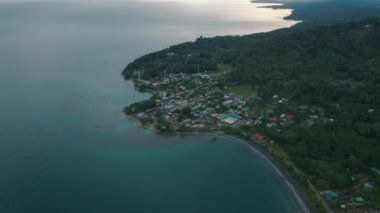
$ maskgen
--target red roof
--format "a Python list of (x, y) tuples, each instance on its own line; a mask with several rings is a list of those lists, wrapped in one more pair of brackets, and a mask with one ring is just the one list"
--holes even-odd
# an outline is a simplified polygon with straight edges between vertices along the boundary
[(255, 136), (256, 140), (261, 141), (263, 141), (266, 137), (266, 136), (259, 133), (256, 133)]
[(294, 117), (294, 115), (290, 113), (286, 112), (285, 113), (284, 112), (285, 116), (288, 120), (292, 120)]
[(277, 118), (276, 117), (273, 117), (269, 118), (269, 120), (272, 124), (273, 123), (277, 122)]

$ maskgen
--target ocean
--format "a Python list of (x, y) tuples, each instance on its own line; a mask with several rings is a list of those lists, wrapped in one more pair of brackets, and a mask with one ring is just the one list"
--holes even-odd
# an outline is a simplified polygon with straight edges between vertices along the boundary
[(200, 36), (237, 35), (267, 31), (290, 26), (296, 22), (282, 20), (292, 11), (258, 8), (263, 4), (253, 4), (245, 0), (199, 1), (182, 0), (162, 1), (83, 1), (0, 1), (0, 213), (81, 213), (126, 212), (130, 213), (151, 212), (243, 213), (248, 212), (298, 212), (298, 207), (293, 197), (286, 189), (281, 181), (263, 159), (243, 145), (228, 137), (219, 136), (215, 144), (209, 140), (214, 136), (209, 134), (186, 136), (161, 136), (141, 127), (121, 114), (123, 106), (148, 98), (150, 94), (137, 92), (131, 82), (122, 80), (121, 70), (136, 57), (179, 43), (193, 40)]

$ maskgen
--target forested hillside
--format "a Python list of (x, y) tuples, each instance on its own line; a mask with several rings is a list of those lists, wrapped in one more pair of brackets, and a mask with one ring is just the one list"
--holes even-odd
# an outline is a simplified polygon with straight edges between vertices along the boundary
[[(276, 110), (287, 111), (295, 115), (295, 124), (279, 128), (270, 128), (264, 125), (258, 125), (254, 127), (242, 127), (242, 131), (261, 132), (285, 149), (293, 162), (306, 173), (319, 190), (334, 190), (351, 195), (359, 194), (367, 198), (375, 206), (380, 209), (379, 178), (371, 173), (371, 168), (380, 168), (380, 20), (376, 18), (368, 18), (362, 21), (330, 26), (322, 26), (309, 29), (285, 29), (272, 32), (238, 37), (199, 38), (195, 41), (173, 46), (167, 49), (141, 57), (126, 67), (123, 74), (126, 79), (137, 78), (137, 70), (143, 70), (141, 78), (150, 79), (159, 77), (166, 73), (173, 73), (217, 72), (221, 73), (220, 81), (222, 85), (247, 85), (257, 92), (257, 98), (260, 102), (256, 107), (266, 108), (266, 117), (275, 116)], [(371, 192), (359, 191), (355, 188), (361, 181), (369, 181), (377, 187)], [(280, 106), (273, 104), (273, 96), (285, 97), (288, 103)], [(310, 121), (304, 111), (309, 111), (317, 115), (319, 121), (313, 121), (311, 125), (304, 123)]]
[(328, 25), (351, 21), (356, 20), (361, 20), (370, 16), (373, 17), (380, 17), (380, 1), (376, 0), (263, 0), (259, 2), (269, 3), (268, 2), (278, 3), (283, 4), (278, 6), (270, 6), (276, 8), (290, 8), (294, 10), (292, 14), (285, 19), (298, 20), (304, 20), (296, 26), (302, 28), (308, 27), (312, 27), (316, 25)]

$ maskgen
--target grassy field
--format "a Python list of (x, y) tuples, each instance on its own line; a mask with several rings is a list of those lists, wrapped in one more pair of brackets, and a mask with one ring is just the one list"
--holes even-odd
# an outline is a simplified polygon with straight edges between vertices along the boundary
[(229, 92), (231, 93), (245, 97), (249, 97), (254, 95), (255, 93), (255, 92), (250, 86), (244, 85), (242, 86), (235, 86), (228, 89)]

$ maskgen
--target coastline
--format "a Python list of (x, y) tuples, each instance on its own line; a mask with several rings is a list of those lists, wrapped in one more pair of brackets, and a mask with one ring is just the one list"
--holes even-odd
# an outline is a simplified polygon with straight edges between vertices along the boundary
[(222, 133), (219, 134), (230, 138), (244, 145), (248, 148), (253, 152), (260, 156), (271, 168), (276, 174), (278, 178), (280, 178), (282, 184), (284, 184), (286, 190), (293, 196), (302, 212), (309, 213), (313, 213), (312, 208), (310, 200), (307, 194), (304, 190), (290, 174), (280, 163), (276, 162), (270, 154), (260, 146), (254, 142), (239, 138), (239, 137)]
[[(275, 160), (271, 154), (257, 143), (258, 142), (248, 140), (240, 137), (236, 135), (233, 135), (220, 131), (207, 130), (203, 131), (180, 132), (176, 131), (172, 132), (162, 132), (155, 128), (155, 124), (144, 125), (139, 118), (135, 115), (129, 115), (124, 112), (122, 112), (127, 118), (132, 120), (137, 123), (140, 128), (148, 129), (152, 131), (156, 134), (159, 134), (169, 136), (180, 135), (184, 136), (189, 135), (206, 134), (210, 135), (221, 136), (229, 138), (247, 147), (251, 151), (256, 154), (265, 161), (265, 162), (275, 174), (278, 179), (279, 183), (283, 185), (284, 189), (290, 194), (297, 204), (300, 212), (310, 213), (314, 212), (311, 201), (310, 197), (306, 191), (282, 164), (282, 163)], [(262, 8), (269, 8), (274, 10), (279, 9), (288, 9), (292, 10), (290, 15), (282, 18), (285, 20), (292, 20), (292, 16), (294, 12), (294, 8), (290, 7), (286, 2), (279, 0), (269, 1), (272, 5), (262, 6)], [(136, 85), (135, 79), (129, 79), (134, 85), (136, 90), (140, 92), (147, 92), (153, 95), (157, 92), (153, 89), (147, 88), (142, 89), (137, 86)], [(269, 0), (254, 0), (250, 3), (268, 3), (268, 1)], [(303, 22), (303, 20), (296, 20), (297, 22), (292, 27), (298, 24)]]
[[(297, 202), (299, 209), (305, 212), (333, 212), (340, 209), (356, 209), (361, 210), (378, 205), (378, 199), (375, 191), (367, 194), (366, 189), (359, 186), (350, 186), (350, 181), (374, 183), (376, 179), (370, 172), (362, 170), (351, 171), (343, 168), (349, 163), (330, 164), (337, 159), (331, 156), (323, 149), (316, 155), (304, 153), (304, 149), (312, 153), (321, 148), (317, 145), (308, 146), (307, 141), (313, 138), (324, 145), (329, 137), (334, 142), (337, 138), (336, 133), (330, 129), (326, 123), (335, 122), (339, 128), (345, 131), (338, 119), (326, 117), (324, 108), (307, 99), (292, 102), (286, 107), (277, 107), (276, 104), (289, 101), (284, 97), (280, 101), (272, 100), (278, 98), (280, 91), (259, 83), (266, 96), (263, 104), (254, 104), (255, 99), (262, 98), (256, 94), (246, 103), (243, 96), (258, 88), (252, 86), (246, 90), (237, 83), (249, 82), (245, 78), (250, 66), (250, 52), (240, 57), (237, 53), (246, 49), (240, 42), (249, 39), (260, 42), (260, 36), (240, 39), (226, 37), (221, 39), (215, 38), (208, 42), (207, 38), (201, 37), (192, 43), (170, 47), (147, 57), (154, 57), (145, 63), (145, 58), (141, 57), (127, 66), (123, 72), (125, 80), (134, 80), (135, 84), (152, 85), (158, 89), (153, 89), (148, 92), (157, 94), (157, 98), (131, 106), (124, 112), (134, 114), (133, 119), (140, 121), (140, 127), (152, 130), (156, 133), (169, 136), (174, 135), (208, 134), (223, 135), (230, 137), (242, 144), (263, 158), (273, 170), (275, 176), (292, 196), (292, 200)], [(310, 27), (317, 25), (319, 19), (306, 20), (300, 21), (303, 25), (293, 25), (296, 31), (279, 29), (278, 34), (268, 34), (268, 41), (276, 41), (275, 45), (268, 46), (277, 48), (283, 38), (292, 40), (291, 45), (299, 46), (298, 38), (304, 38), (305, 46), (301, 47), (307, 52), (314, 42), (305, 36), (309, 33), (313, 39), (314, 29)], [(214, 57), (209, 65), (213, 69), (204, 69), (200, 72), (200, 56), (198, 56), (198, 70), (196, 59), (192, 63), (194, 67), (187, 64), (188, 58), (203, 52), (212, 45), (208, 58)], [(355, 31), (364, 27), (370, 29), (375, 20), (365, 19), (364, 23), (352, 24), (343, 29), (339, 24), (338, 31), (332, 26), (317, 28), (319, 32), (344, 32), (351, 29), (355, 26)], [(289, 126), (293, 124), (294, 114), (297, 118), (295, 120), (297, 126), (289, 129), (290, 134), (278, 134), (266, 128), (278, 125)], [(229, 76), (222, 74), (231, 72), (232, 68), (224, 63), (225, 58), (229, 60), (237, 57), (247, 63), (233, 64), (238, 71)], [(224, 55), (223, 51), (228, 51), (230, 46), (222, 46), (229, 43), (243, 46), (239, 48), (231, 48), (234, 54)], [(146, 79), (140, 80), (144, 72), (144, 65), (153, 67)], [(258, 68), (251, 66), (259, 72), (274, 60), (268, 60)], [(290, 4), (293, 13), (283, 19), (288, 19), (294, 16), (295, 8), (299, 9), (299, 5)], [(277, 142), (274, 144), (262, 143), (268, 135)], [(180, 67), (174, 71), (163, 66), (170, 67), (179, 60)], [(264, 6), (274, 9), (278, 9), (290, 5), (285, 3), (281, 5)], [(281, 55), (276, 58), (280, 62), (272, 70), (283, 66)], [(326, 134), (326, 138), (310, 137), (322, 132)], [(288, 88), (287, 80), (291, 78), (278, 78), (284, 81), (283, 88)], [(258, 57), (265, 58), (266, 49), (271, 48), (264, 48), (262, 56), (258, 50)], [(351, 135), (366, 139), (359, 131)], [(335, 193), (335, 198), (330, 198), (325, 195), (330, 192)], [(299, 61), (295, 60), (293, 70), (297, 70)], [(252, 73), (252, 82), (254, 82), (257, 73)], [(319, 166), (325, 168), (325, 173), (318, 170)], [(239, 80), (233, 81), (226, 81), (227, 77)], [(372, 106), (368, 106), (368, 112), (373, 112)], [(272, 35), (281, 35), (277, 39), (273, 39)], [(303, 17), (299, 11), (295, 17)], [(355, 201), (358, 195), (362, 196), (359, 201)], [(314, 80), (310, 79), (304, 82), (300, 80), (301, 84)], [(294, 56), (290, 54), (289, 61), (293, 60)], [(269, 74), (264, 80), (273, 78)], [(161, 65), (154, 69), (154, 63)], [(331, 149), (335, 144), (329, 141)], [(298, 97), (299, 93), (289, 93)], [(301, 135), (300, 140), (293, 135)], [(345, 48), (346, 43), (338, 45)], [(346, 162), (343, 156), (340, 162)], [(318, 72), (314, 78), (319, 79)], [(284, 130), (279, 126), (278, 132)], [(346, 41), (343, 35), (340, 40)], [(336, 51), (333, 48), (325, 51)], [(315, 129), (307, 128), (316, 125)], [(321, 96), (324, 101), (323, 94), (316, 93)], [(250, 45), (248, 41), (242, 44)], [(272, 53), (277, 54), (276, 48)], [(359, 153), (358, 156), (367, 157)], [(337, 111), (332, 111), (333, 116)], [(218, 140), (214, 137), (211, 141)], [(286, 75), (286, 69), (282, 74)], [(235, 63), (240, 62), (237, 58)], [(305, 70), (311, 68), (306, 66)], [(218, 45), (213, 46), (214, 42)]]
[(284, 189), (290, 193), (293, 197), (297, 203), (299, 207), (302, 212), (309, 213), (313, 212), (311, 203), (309, 197), (305, 191), (297, 182), (294, 178), (279, 162), (275, 161), (271, 155), (264, 149), (254, 142), (239, 137), (234, 135), (227, 134), (223, 132), (219, 131), (209, 132), (189, 132), (181, 133), (175, 132), (174, 135), (185, 135), (202, 134), (206, 134), (226, 137), (231, 139), (245, 146), (264, 160), (269, 167), (276, 173), (276, 175), (280, 180), (279, 182), (284, 185)]
[(221, 131), (210, 131), (178, 132), (164, 133), (154, 128), (154, 125), (150, 126), (146, 126), (142, 125), (138, 118), (134, 116), (123, 114), (130, 119), (137, 123), (140, 128), (148, 129), (152, 131), (157, 134), (160, 134), (168, 136), (180, 135), (184, 136), (204, 134), (218, 136), (226, 137), (241, 144), (245, 146), (265, 161), (265, 162), (275, 174), (279, 178), (279, 182), (283, 185), (285, 190), (291, 194), (293, 198), (296, 202), (301, 212), (308, 213), (314, 213), (310, 199), (306, 192), (289, 172), (281, 163), (276, 161), (271, 154), (261, 147), (256, 142), (241, 138), (238, 136), (225, 133)]

